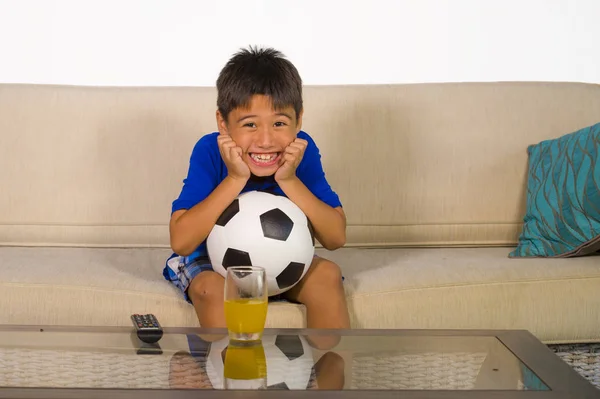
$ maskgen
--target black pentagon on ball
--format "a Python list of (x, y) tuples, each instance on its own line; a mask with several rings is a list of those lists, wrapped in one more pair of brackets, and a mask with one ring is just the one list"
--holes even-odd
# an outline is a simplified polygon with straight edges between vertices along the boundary
[(238, 212), (239, 214), (239, 200), (235, 199), (223, 212), (218, 219), (216, 223), (216, 225), (222, 226), (224, 227)]
[(278, 335), (276, 338), (275, 345), (290, 361), (300, 357), (304, 354), (304, 349), (301, 341), (299, 337), (295, 335)]
[(222, 361), (225, 362), (226, 355), (228, 348), (228, 346), (227, 346), (222, 350), (221, 355)]
[(289, 390), (289, 388), (285, 382), (282, 382), (280, 383), (267, 386), (267, 389), (270, 390)]
[(293, 285), (298, 282), (304, 270), (305, 265), (302, 263), (295, 262), (291, 262), (276, 278), (277, 283), (279, 288), (285, 289)]
[(224, 255), (222, 264), (225, 269), (229, 267), (236, 266), (250, 266), (252, 265), (249, 253), (247, 252), (231, 248), (228, 248)]
[(282, 241), (286, 241), (290, 234), (293, 228), (293, 222), (283, 211), (278, 208), (275, 208), (261, 215), (260, 216), (261, 225), (264, 237)]

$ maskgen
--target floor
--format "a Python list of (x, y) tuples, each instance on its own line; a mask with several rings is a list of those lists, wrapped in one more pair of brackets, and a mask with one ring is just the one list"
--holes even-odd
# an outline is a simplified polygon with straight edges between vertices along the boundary
[(594, 385), (600, 389), (600, 344), (575, 344), (571, 345), (549, 345), (549, 348), (553, 351), (563, 360)]

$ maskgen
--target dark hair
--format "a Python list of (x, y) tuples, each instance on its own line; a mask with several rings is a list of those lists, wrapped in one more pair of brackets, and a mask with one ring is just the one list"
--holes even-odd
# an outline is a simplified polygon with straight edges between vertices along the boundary
[(270, 97), (275, 109), (293, 106), (297, 119), (303, 107), (302, 92), (302, 82), (298, 72), (294, 65), (284, 57), (282, 53), (272, 48), (260, 49), (250, 47), (249, 49), (242, 49), (233, 55), (221, 71), (217, 80), (217, 106), (224, 119), (227, 120), (229, 113), (237, 107), (248, 107), (252, 95), (265, 95)]

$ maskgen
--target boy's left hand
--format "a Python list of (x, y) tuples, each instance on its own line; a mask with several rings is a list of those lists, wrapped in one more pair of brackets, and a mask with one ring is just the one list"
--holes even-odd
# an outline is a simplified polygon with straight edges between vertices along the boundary
[(302, 159), (308, 143), (305, 139), (296, 138), (292, 143), (286, 147), (282, 156), (282, 163), (276, 172), (274, 177), (277, 182), (284, 181), (296, 177), (296, 170)]

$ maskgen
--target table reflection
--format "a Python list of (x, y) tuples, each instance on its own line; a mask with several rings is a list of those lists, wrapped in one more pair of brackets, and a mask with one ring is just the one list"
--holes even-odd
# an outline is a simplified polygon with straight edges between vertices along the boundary
[(180, 351), (174, 354), (170, 361), (169, 384), (172, 389), (282, 389), (286, 390), (343, 389), (344, 383), (344, 360), (340, 355), (332, 351), (315, 351), (312, 344), (313, 339), (295, 335), (266, 335), (261, 342), (252, 345), (230, 342), (229, 337), (217, 336), (201, 336), (191, 334), (187, 336), (190, 351)]

